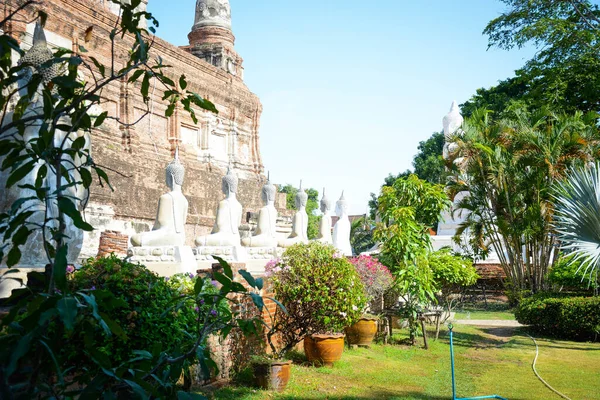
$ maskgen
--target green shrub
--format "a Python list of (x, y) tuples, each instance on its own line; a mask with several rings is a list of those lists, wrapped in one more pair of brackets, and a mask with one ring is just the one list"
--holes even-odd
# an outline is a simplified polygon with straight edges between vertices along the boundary
[(595, 340), (600, 332), (600, 297), (568, 297), (561, 295), (542, 293), (523, 300), (515, 310), (516, 319), (523, 324), (530, 325), (536, 331), (548, 336), (574, 340)]
[[(168, 351), (171, 355), (179, 349), (191, 347), (192, 343), (188, 332), (193, 331), (197, 316), (194, 300), (187, 298), (179, 304), (178, 299), (193, 292), (192, 279), (182, 277), (169, 279), (158, 276), (141, 265), (125, 262), (112, 255), (111, 257), (89, 260), (80, 270), (73, 273), (70, 280), (71, 290), (76, 291), (81, 290), (106, 291), (111, 293), (122, 302), (120, 306), (106, 312), (124, 331), (125, 339), (115, 336), (105, 337), (99, 329), (95, 335), (99, 350), (108, 356), (117, 364), (130, 359), (134, 350)], [(72, 348), (75, 355), (80, 349)]]
[(474, 285), (478, 281), (479, 277), (471, 259), (453, 254), (452, 249), (445, 248), (438, 251), (430, 253), (428, 256), (429, 267), (433, 272), (434, 285), (437, 291), (436, 297), (439, 303), (446, 311), (451, 312), (455, 305), (460, 300), (458, 295), (463, 287)]
[(266, 274), (271, 280), (276, 299), (286, 307), (287, 314), (278, 309), (271, 335), (277, 334), (281, 336), (283, 346), (280, 351), (273, 349), (275, 353), (282, 355), (293, 347), (307, 335), (318, 333), (339, 333), (360, 318), (367, 302), (363, 284), (353, 265), (332, 246), (312, 241), (310, 244), (297, 244), (287, 249), (280, 260), (274, 260), (266, 265)]
[(597, 289), (599, 285), (598, 276), (597, 274), (591, 275), (589, 273), (585, 274), (585, 268), (580, 268), (583, 262), (579, 261), (575, 261), (573, 255), (562, 255), (558, 263), (551, 269), (547, 280), (552, 284), (572, 290), (587, 291)]

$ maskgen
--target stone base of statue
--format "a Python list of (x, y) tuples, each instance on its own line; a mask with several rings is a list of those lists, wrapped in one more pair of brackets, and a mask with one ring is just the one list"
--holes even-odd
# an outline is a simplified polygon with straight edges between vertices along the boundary
[(256, 247), (254, 248), (247, 248), (248, 255), (248, 259), (246, 262), (246, 270), (255, 276), (264, 276), (265, 272), (265, 267), (268, 262), (273, 259), (281, 257), (285, 249), (278, 247)]
[(212, 264), (218, 261), (212, 256), (217, 256), (230, 263), (242, 263), (246, 261), (248, 256), (245, 248), (241, 246), (201, 246), (193, 249), (193, 251), (196, 261), (203, 264)]
[[(0, 267), (0, 299), (2, 299), (10, 297), (12, 290), (22, 288), (27, 284), (27, 274), (31, 272), (38, 272), (43, 274), (45, 272), (45, 268), (24, 268), (17, 266), (16, 267), (10, 268)], [(9, 274), (6, 273), (9, 271), (16, 271)], [(21, 282), (18, 281), (19, 278)]]
[(142, 264), (152, 271), (161, 276), (170, 276), (182, 273), (191, 273), (196, 274), (197, 264), (192, 248), (188, 246), (164, 246), (162, 247), (130, 247), (128, 250), (128, 258), (130, 262)]

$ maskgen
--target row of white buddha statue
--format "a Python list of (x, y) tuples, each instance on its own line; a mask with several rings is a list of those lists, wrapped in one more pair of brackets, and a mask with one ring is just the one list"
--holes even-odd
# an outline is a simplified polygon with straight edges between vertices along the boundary
[[(211, 234), (195, 238), (195, 246), (200, 247), (236, 247), (240, 246), (258, 248), (286, 248), (298, 243), (308, 243), (308, 216), (306, 210), (308, 196), (301, 184), (295, 199), (297, 211), (293, 217), (291, 234), (283, 240), (277, 240), (276, 231), (277, 211), (274, 204), (277, 192), (276, 187), (268, 180), (261, 190), (261, 197), (264, 205), (259, 211), (257, 228), (253, 236), (241, 240), (239, 229), (242, 219), (242, 206), (237, 199), (238, 177), (230, 167), (222, 180), (222, 190), (225, 196), (218, 206), (215, 223)], [(185, 246), (185, 227), (188, 210), (188, 202), (182, 192), (185, 170), (179, 159), (177, 149), (175, 159), (166, 167), (166, 182), (170, 191), (159, 198), (157, 217), (152, 231), (134, 235), (131, 239), (131, 246), (138, 247)], [(350, 222), (348, 216), (348, 205), (343, 194), (336, 205), (336, 213), (339, 218), (331, 235), (332, 221), (330, 214), (330, 203), (324, 193), (319, 206), (323, 214), (319, 229), (319, 241), (332, 244), (344, 255), (351, 256), (352, 252), (350, 244)]]

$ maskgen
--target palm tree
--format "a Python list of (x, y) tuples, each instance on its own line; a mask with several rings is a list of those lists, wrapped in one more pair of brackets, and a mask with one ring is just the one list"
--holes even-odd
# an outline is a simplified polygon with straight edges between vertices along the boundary
[(596, 163), (588, 166), (572, 169), (566, 179), (556, 184), (555, 189), (556, 212), (555, 223), (558, 239), (560, 240), (562, 249), (573, 254), (572, 261), (581, 263), (580, 269), (584, 269), (584, 274), (589, 274), (591, 282), (597, 282), (600, 269), (600, 165)]
[(470, 193), (459, 202), (458, 207), (468, 213), (465, 222), (457, 233), (470, 232), (470, 244), (475, 255), (484, 254), (492, 247), (498, 256), (510, 283), (517, 289), (529, 289), (536, 291), (543, 289), (549, 267), (556, 261), (556, 237), (553, 233), (554, 207), (551, 189), (554, 182), (564, 178), (568, 169), (575, 165), (581, 165), (599, 157), (598, 145), (600, 137), (593, 115), (558, 115), (546, 110), (530, 112), (521, 107), (514, 106), (505, 111), (501, 120), (493, 121), (490, 111), (478, 110), (464, 123), (462, 132), (455, 137), (456, 150), (451, 156), (451, 161), (461, 159), (460, 168), (452, 164), (453, 170), (449, 187), (451, 194), (466, 192)]

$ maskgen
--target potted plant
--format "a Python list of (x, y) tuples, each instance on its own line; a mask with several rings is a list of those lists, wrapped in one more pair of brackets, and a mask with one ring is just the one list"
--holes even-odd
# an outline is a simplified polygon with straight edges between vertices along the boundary
[(312, 242), (308, 244), (297, 244), (287, 249), (280, 259), (274, 260), (266, 266), (266, 276), (270, 278), (276, 298), (283, 304), (286, 310), (278, 309), (275, 315), (272, 336), (277, 335), (284, 353), (294, 348), (300, 341), (304, 340), (305, 353), (309, 361), (315, 364), (331, 365), (340, 359), (344, 344), (344, 327), (354, 323), (361, 315), (367, 301), (361, 280), (352, 264), (332, 246), (318, 242)]
[(382, 264), (375, 258), (368, 255), (362, 255), (349, 260), (354, 266), (362, 282), (365, 289), (365, 294), (368, 301), (368, 305), (360, 319), (352, 325), (346, 329), (348, 345), (368, 346), (371, 344), (377, 332), (377, 325), (378, 317), (367, 312), (379, 311), (383, 311), (383, 294), (393, 285), (393, 276), (387, 267)]
[[(267, 328), (265, 334), (270, 352), (257, 356), (252, 357), (251, 362), (254, 377), (257, 385), (261, 388), (268, 390), (274, 390), (280, 392), (286, 388), (291, 376), (291, 367), (292, 361), (286, 358), (286, 354), (288, 349), (279, 338), (281, 325), (277, 324), (275, 317), (278, 313), (274, 315), (267, 310), (268, 315), (263, 326)], [(278, 308), (284, 315), (287, 311), (283, 308)], [(278, 262), (275, 259), (268, 264), (273, 265)]]

